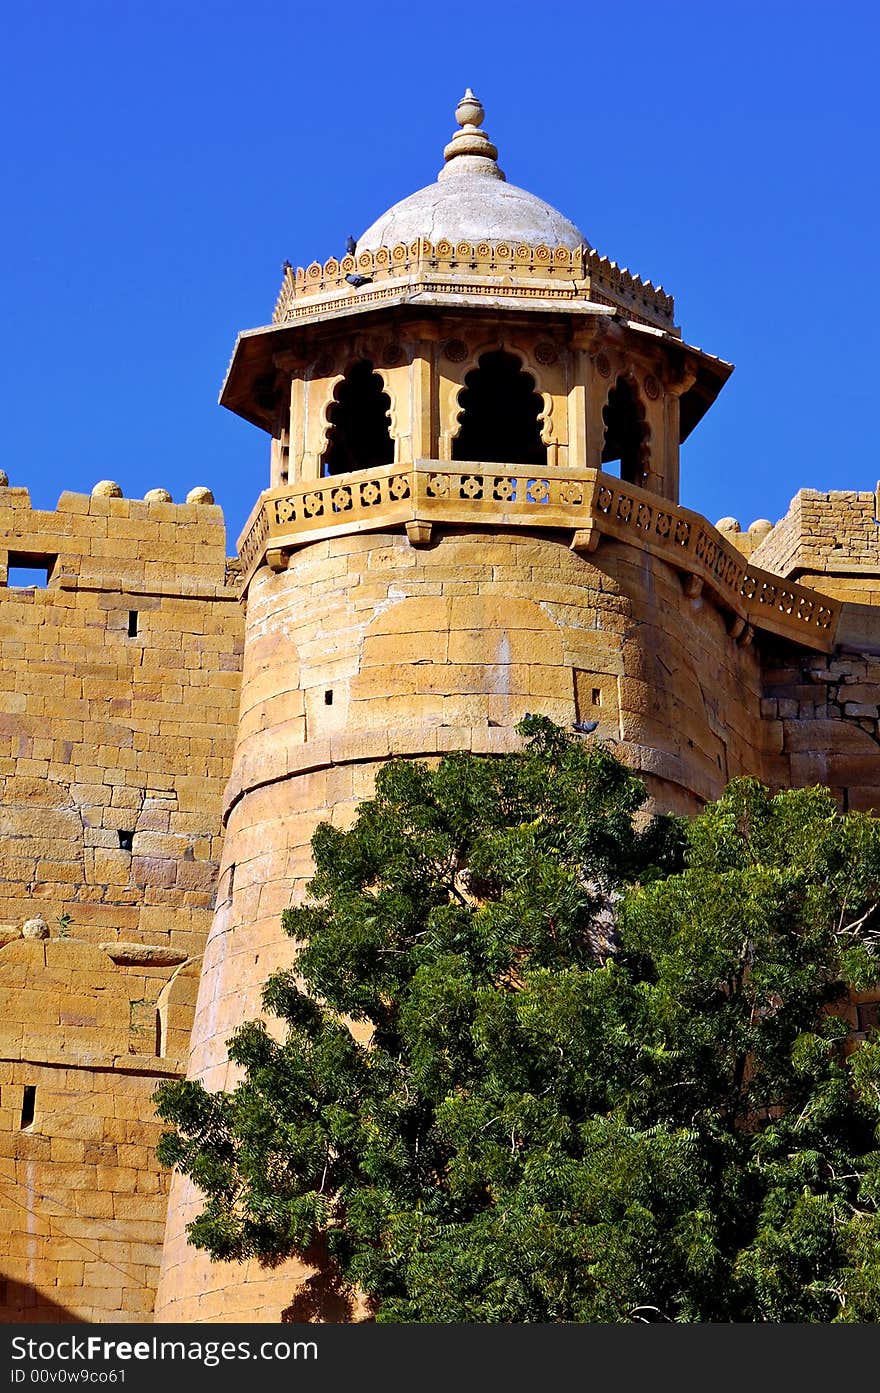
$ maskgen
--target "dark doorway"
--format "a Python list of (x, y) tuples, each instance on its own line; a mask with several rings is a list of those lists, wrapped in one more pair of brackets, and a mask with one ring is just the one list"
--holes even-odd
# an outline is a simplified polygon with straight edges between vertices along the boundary
[(391, 464), (394, 458), (394, 446), (389, 432), (388, 413), (390, 409), (390, 399), (383, 389), (381, 378), (375, 373), (371, 361), (362, 361), (353, 366), (335, 389), (333, 402), (328, 411), (330, 426), (322, 466), (322, 475), (334, 475)]
[(534, 379), (523, 370), (520, 360), (513, 355), (500, 350), (481, 355), (478, 367), (467, 374), (460, 398), (462, 413), (460, 433), (451, 446), (453, 459), (532, 466), (543, 469), (547, 466), (547, 449), (540, 437), (540, 419), (544, 403), (535, 389)]

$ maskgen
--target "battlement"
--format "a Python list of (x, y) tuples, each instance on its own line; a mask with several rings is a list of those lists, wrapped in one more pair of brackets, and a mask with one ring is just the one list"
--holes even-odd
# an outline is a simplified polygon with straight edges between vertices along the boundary
[[(34, 509), (27, 489), (0, 484), (0, 926), (19, 925), (40, 906), (48, 920), (71, 914), (77, 935), (94, 943), (115, 934), (199, 952), (210, 919), (219, 857), (220, 795), (228, 770), (236, 722), (243, 634), (237, 568), (227, 557), (223, 515), (207, 489), (193, 490), (184, 504), (174, 504), (165, 490), (154, 490), (143, 500), (123, 498), (117, 485), (103, 480), (90, 495), (63, 492), (55, 510)], [(34, 585), (35, 568), (45, 579)]]
[(153, 490), (142, 500), (123, 498), (117, 485), (104, 481), (89, 495), (63, 491), (54, 511), (33, 509), (28, 488), (0, 486), (0, 586), (13, 584), (16, 567), (45, 570), (49, 586), (59, 589), (94, 588), (142, 593), (221, 597), (235, 577), (227, 571), (225, 527), (222, 511), (207, 488), (192, 489), (186, 503), (174, 503), (166, 490)]
[(752, 553), (752, 563), (827, 594), (867, 604), (876, 603), (877, 580), (880, 575), (880, 528), (877, 491), (822, 490), (802, 489), (795, 495), (786, 514), (766, 535)]

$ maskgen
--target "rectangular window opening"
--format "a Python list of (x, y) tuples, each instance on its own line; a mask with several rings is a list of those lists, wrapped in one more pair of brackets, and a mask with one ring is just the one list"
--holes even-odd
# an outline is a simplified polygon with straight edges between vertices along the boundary
[(128, 614), (128, 637), (134, 637), (138, 635), (139, 617), (137, 610), (130, 610)]
[(33, 552), (12, 552), (8, 553), (8, 572), (7, 585), (11, 588), (45, 588), (49, 581), (58, 558), (56, 554)]
[(592, 691), (592, 706), (601, 706), (602, 702), (602, 696), (601, 689), (593, 688)]
[(130, 853), (133, 849), (133, 838), (134, 834), (133, 830), (128, 830), (118, 829), (118, 835), (119, 849)]
[(36, 1085), (24, 1085), (23, 1092), (20, 1126), (23, 1131), (34, 1123), (35, 1115)]
[(328, 706), (333, 705), (333, 691), (328, 689), (324, 693), (324, 704)]

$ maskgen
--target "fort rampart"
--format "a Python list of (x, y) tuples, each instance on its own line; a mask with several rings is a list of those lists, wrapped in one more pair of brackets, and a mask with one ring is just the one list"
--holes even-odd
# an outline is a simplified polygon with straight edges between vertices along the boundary
[[(152, 1152), (158, 1131), (149, 1097), (159, 1078), (184, 1071), (202, 949), (212, 914), (220, 845), (220, 804), (236, 727), (243, 627), (234, 569), (227, 564), (223, 515), (211, 502), (183, 504), (64, 493), (55, 511), (33, 510), (27, 489), (0, 489), (0, 944), (0, 1069), (1, 1319), (142, 1319), (152, 1311), (168, 1184)], [(24, 923), (49, 939), (20, 937)]]
[[(329, 1308), (308, 1268), (225, 1270), (187, 1249), (183, 1228), (197, 1199), (162, 1172), (153, 1155), (158, 1128), (149, 1099), (158, 1080), (190, 1070), (215, 1087), (231, 1082), (224, 1043), (238, 1022), (258, 1012), (260, 983), (290, 952), (277, 920), (309, 878), (309, 837), (322, 817), (345, 823), (390, 754), (430, 758), (459, 747), (494, 754), (516, 746), (515, 724), (526, 711), (541, 710), (561, 723), (597, 719), (599, 735), (642, 772), (657, 803), (689, 812), (739, 774), (753, 773), (775, 786), (828, 783), (844, 809), (880, 806), (880, 611), (871, 604), (879, 571), (875, 494), (802, 492), (774, 530), (739, 535), (668, 504), (651, 542), (639, 490), (597, 478), (590, 515), (511, 518), (491, 515), (497, 501), (477, 497), (471, 513), (439, 496), (427, 533), (416, 510), (372, 525), (333, 519), (323, 536), (289, 518), (270, 566), (245, 556), (251, 577), (245, 614), (238, 565), (227, 560), (222, 513), (211, 504), (63, 494), (54, 512), (32, 510), (26, 489), (0, 488), (0, 944), (0, 1190), (4, 1197), (1, 1294), (4, 1320), (149, 1320), (165, 1245), (159, 1314), (164, 1319), (277, 1319)], [(698, 528), (677, 553), (665, 549), (668, 518)], [(871, 1002), (855, 1005), (854, 1029), (870, 1026)], [(799, 598), (818, 589), (817, 608)], [(825, 628), (813, 622), (828, 601)]]

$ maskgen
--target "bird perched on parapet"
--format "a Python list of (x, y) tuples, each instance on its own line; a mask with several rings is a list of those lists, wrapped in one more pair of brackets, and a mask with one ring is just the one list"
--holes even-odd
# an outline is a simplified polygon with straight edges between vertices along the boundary
[(577, 733), (587, 735), (592, 733), (598, 728), (599, 722), (595, 721), (577, 722), (572, 723), (572, 727)]
[(283, 274), (290, 270), (292, 270), (292, 264), (289, 260), (285, 259), (282, 264), (282, 268)]
[(353, 256), (356, 252), (357, 244), (353, 236), (349, 235), (346, 240), (346, 253)]
[(354, 287), (357, 288), (372, 281), (372, 277), (363, 275), (359, 273), (354, 272), (346, 275), (345, 280)]

